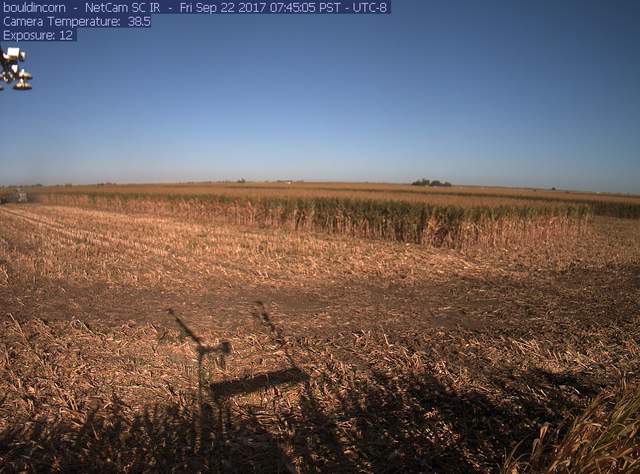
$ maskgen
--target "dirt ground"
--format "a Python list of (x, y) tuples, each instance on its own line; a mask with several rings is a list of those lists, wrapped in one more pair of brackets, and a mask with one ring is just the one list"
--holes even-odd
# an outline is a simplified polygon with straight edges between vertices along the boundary
[(495, 472), (515, 446), (518, 453), (527, 453), (544, 422), (560, 433), (597, 393), (624, 378), (636, 382), (640, 370), (640, 225), (635, 221), (599, 220), (585, 239), (506, 250), (488, 249), (464, 252), (395, 243), (203, 223), (44, 205), (0, 206), (0, 373), (0, 470), (166, 471), (304, 472)]

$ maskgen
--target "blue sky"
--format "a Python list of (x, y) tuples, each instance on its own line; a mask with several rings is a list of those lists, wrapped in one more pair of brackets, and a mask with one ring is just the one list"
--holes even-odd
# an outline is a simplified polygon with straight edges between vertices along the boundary
[(599, 1), (581, 0), (468, 0), (395, 0), (391, 16), (156, 16), (151, 30), (80, 30), (78, 43), (22, 43), (29, 53), (27, 69), (34, 74), (34, 90), (28, 93), (0, 92), (3, 113), (0, 183), (44, 183), (141, 182), (238, 179), (259, 180), (286, 179), (404, 182), (423, 177), (465, 184), (548, 187), (640, 193), (640, 3), (634, 0)]

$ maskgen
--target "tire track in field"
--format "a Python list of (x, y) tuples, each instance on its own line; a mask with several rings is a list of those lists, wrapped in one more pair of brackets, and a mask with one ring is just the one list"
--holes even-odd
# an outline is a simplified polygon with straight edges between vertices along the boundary
[(148, 246), (144, 246), (136, 242), (132, 242), (121, 238), (110, 236), (96, 232), (77, 228), (74, 230), (68, 230), (61, 224), (46, 218), (37, 218), (41, 215), (24, 212), (17, 212), (6, 209), (0, 209), (4, 213), (9, 214), (37, 226), (41, 226), (45, 228), (66, 236), (76, 242), (81, 241), (87, 241), (93, 244), (114, 250), (113, 244), (121, 246), (128, 250), (135, 255), (152, 253), (157, 256), (165, 258), (174, 256), (170, 252), (154, 247)]
[[(0, 242), (5, 247), (11, 246), (19, 250), (19, 244), (25, 241), (20, 234), (34, 224), (24, 219), (16, 218), (17, 217), (5, 209), (0, 208), (0, 215), (2, 215), (2, 211), (5, 211), (5, 216), (8, 217), (8, 225), (2, 229), (3, 234), (0, 238)], [(73, 245), (77, 243), (76, 241), (68, 236), (57, 234), (57, 238), (61, 244), (66, 244)], [(30, 236), (42, 240), (45, 234), (35, 234), (35, 233)], [(11, 230), (8, 233), (7, 230)]]
[[(47, 222), (21, 210), (9, 209), (0, 209), (0, 216), (8, 219), (11, 224), (6, 227), (14, 229), (9, 235), (15, 237), (21, 234), (29, 234), (40, 241), (32, 248), (26, 249), (16, 245), (14, 249), (30, 260), (52, 260), (43, 256), (48, 254), (53, 258), (61, 259), (69, 269), (74, 268), (71, 272), (83, 282), (89, 274), (91, 282), (110, 283), (114, 281), (127, 285), (136, 285), (138, 281), (144, 280), (146, 284), (154, 285), (161, 281), (171, 288), (184, 285), (189, 279), (190, 275), (182, 271), (178, 263), (168, 258), (152, 254), (131, 246), (116, 246), (113, 242), (122, 239), (100, 239), (93, 236), (88, 236), (86, 231), (75, 233), (62, 228), (54, 222)], [(105, 249), (109, 253), (96, 260), (91, 250), (84, 251), (79, 254), (73, 249), (80, 243), (96, 249)], [(54, 241), (57, 248), (50, 248)], [(19, 245), (21, 241), (18, 237), (16, 241)], [(34, 226), (38, 231), (33, 232)]]
[[(98, 213), (70, 208), (64, 208), (65, 213), (57, 212), (57, 208), (41, 207), (37, 210), (44, 210), (44, 213), (35, 213), (21, 212), (21, 216), (34, 220), (43, 225), (49, 225), (64, 233), (75, 232), (79, 234), (76, 238), (82, 238), (81, 233), (98, 240), (107, 240), (130, 249), (134, 252), (152, 253), (163, 258), (170, 258), (189, 264), (194, 258), (183, 244), (192, 234), (205, 232), (202, 228), (191, 226), (182, 226), (172, 221), (156, 221), (146, 218), (144, 223), (148, 228), (133, 226), (129, 219), (119, 215), (112, 215), (102, 212)], [(95, 227), (108, 227), (112, 235), (94, 230), (83, 229), (78, 227), (79, 221), (70, 217), (74, 215), (84, 223), (89, 223)], [(170, 238), (166, 243), (169, 249), (159, 247), (157, 243), (158, 235)], [(225, 244), (214, 237), (214, 244), (218, 245)], [(125, 234), (129, 238), (121, 238), (112, 234)], [(176, 227), (180, 227), (181, 234), (176, 234)], [(112, 232), (115, 225), (117, 232)], [(70, 226), (76, 230), (69, 230)], [(51, 216), (46, 214), (50, 211)]]
[[(177, 263), (163, 255), (150, 249), (138, 248), (121, 239), (105, 236), (82, 230), (70, 231), (53, 222), (42, 220), (27, 212), (5, 209), (0, 209), (0, 215), (8, 216), (16, 223), (20, 222), (48, 231), (35, 233), (36, 237), (48, 239), (44, 236), (49, 232), (56, 236), (62, 247), (66, 245), (73, 248), (81, 243), (106, 250), (110, 256), (103, 261), (109, 262), (108, 266), (130, 274), (139, 276), (141, 270), (146, 274), (162, 274), (167, 281), (171, 280), (175, 284), (181, 281), (170, 274), (176, 275)], [(89, 262), (80, 263), (80, 268), (84, 268), (88, 271)], [(84, 257), (85, 261), (89, 256), (89, 252)], [(59, 251), (55, 252), (60, 255)]]
[[(109, 236), (99, 232), (82, 229), (75, 230), (79, 234), (84, 233), (90, 237), (83, 237), (79, 235), (75, 235), (73, 231), (69, 231), (66, 227), (76, 225), (77, 221), (69, 222), (64, 225), (59, 223), (66, 215), (54, 212), (52, 213), (58, 215), (62, 218), (58, 220), (54, 217), (50, 218), (37, 213), (22, 212), (18, 213), (12, 213), (36, 224), (41, 225), (63, 234), (72, 236), (78, 239), (83, 238), (87, 240), (95, 239), (96, 243), (113, 251), (113, 246), (109, 242), (121, 245), (128, 249), (136, 257), (143, 256), (148, 259), (150, 253), (162, 258), (162, 264), (172, 263), (182, 269), (186, 268), (202, 270), (206, 274), (214, 270), (228, 276), (229, 272), (247, 274), (246, 267), (226, 260), (221, 262), (216, 259), (204, 258), (196, 258), (184, 249), (180, 252), (175, 246), (176, 243), (172, 242), (172, 251), (162, 249), (148, 244), (151, 239), (146, 239), (135, 236), (137, 240), (125, 239)], [(89, 219), (82, 215), (78, 217), (85, 217), (84, 222), (90, 222), (101, 226), (104, 212), (97, 215), (87, 212)], [(168, 234), (161, 224), (155, 229), (150, 229), (142, 234), (148, 235)], [(128, 224), (127, 219), (117, 216), (107, 216), (116, 224)], [(124, 226), (119, 233), (134, 233), (131, 229)], [(162, 222), (167, 226), (173, 226), (173, 222)], [(183, 230), (194, 231), (189, 227)], [(179, 236), (184, 240), (187, 236)], [(108, 242), (100, 242), (101, 238)], [(78, 210), (69, 208), (69, 210), (77, 211)], [(47, 207), (46, 210), (53, 210)]]
[[(187, 262), (193, 259), (193, 249), (185, 244), (195, 236), (216, 255), (225, 255), (237, 248), (238, 229), (217, 226), (213, 227), (200, 224), (186, 223), (171, 219), (132, 216), (103, 211), (88, 210), (69, 207), (46, 207), (38, 207), (38, 209), (54, 216), (53, 220), (65, 222), (72, 226), (77, 224), (76, 219), (82, 219), (84, 223), (89, 219), (94, 226), (111, 230), (115, 227), (119, 233), (134, 237), (136, 241), (143, 245), (158, 248), (158, 236), (161, 235), (164, 240), (164, 247), (172, 255)], [(256, 234), (249, 237), (245, 234), (241, 234), (243, 239), (252, 242), (262, 241), (265, 237)], [(205, 258), (215, 261), (209, 253)], [(203, 255), (198, 255), (197, 260), (203, 259)]]
[[(146, 218), (144, 224), (154, 226), (141, 232), (140, 227), (130, 226), (131, 222), (120, 215), (99, 211), (88, 211), (71, 208), (63, 208), (65, 212), (57, 212), (59, 208), (43, 207), (37, 207), (38, 210), (50, 211), (53, 216), (49, 217), (39, 213), (19, 212), (20, 216), (26, 219), (30, 219), (40, 225), (49, 226), (62, 233), (74, 235), (66, 228), (77, 225), (77, 221), (69, 218), (71, 213), (84, 221), (100, 226), (105, 226), (104, 220), (111, 222), (118, 227), (119, 233), (135, 234), (135, 241), (108, 236), (100, 232), (78, 229), (78, 233), (83, 232), (95, 238), (102, 238), (111, 240), (119, 244), (130, 248), (135, 255), (139, 252), (145, 254), (148, 249), (157, 256), (163, 258), (164, 263), (171, 262), (182, 267), (183, 272), (186, 267), (193, 273), (208, 274), (216, 273), (235, 278), (242, 277), (256, 273), (251, 270), (252, 266), (247, 266), (247, 261), (245, 256), (239, 261), (229, 258), (226, 252), (218, 252), (214, 255), (210, 254), (203, 254), (195, 255), (183, 245), (194, 235), (205, 233), (211, 239), (209, 243), (219, 249), (223, 247), (230, 249), (237, 247), (236, 243), (230, 243), (233, 233), (225, 232), (212, 236), (208, 235), (209, 230), (203, 226), (181, 223), (173, 221), (158, 220)], [(168, 244), (172, 250), (164, 250), (148, 244), (154, 237), (145, 239), (142, 235), (162, 235), (169, 238)], [(252, 240), (261, 241), (263, 237), (255, 235)], [(181, 233), (176, 234), (176, 225)], [(67, 224), (60, 224), (60, 221), (67, 221)]]
[[(89, 217), (93, 222), (103, 225), (109, 225), (113, 223), (120, 225), (124, 224), (138, 228), (142, 227), (153, 228), (169, 227), (183, 231), (192, 232), (200, 232), (206, 227), (201, 224), (187, 223), (178, 220), (167, 218), (125, 214), (104, 210), (89, 209), (66, 206), (60, 206), (40, 205), (37, 209), (57, 216), (61, 219), (69, 218), (75, 216), (86, 218)], [(215, 228), (219, 230), (220, 226)], [(211, 227), (206, 228), (211, 230)]]
[(16, 272), (20, 273), (20, 265), (24, 266), (25, 262), (31, 262), (35, 267), (54, 258), (69, 257), (70, 249), (77, 248), (77, 242), (72, 238), (57, 232), (46, 232), (37, 227), (34, 231), (34, 224), (15, 215), (6, 209), (0, 208), (0, 217), (4, 217), (4, 224), (0, 230), (0, 255), (5, 257)]
[[(247, 269), (239, 265), (235, 265), (231, 262), (222, 262), (206, 261), (185, 255), (178, 255), (166, 250), (151, 246), (141, 244), (137, 242), (82, 229), (69, 230), (53, 218), (48, 218), (36, 213), (30, 213), (23, 210), (18, 211), (2, 208), (0, 212), (8, 215), (16, 221), (22, 221), (31, 225), (46, 229), (63, 238), (67, 238), (73, 244), (88, 242), (96, 246), (107, 249), (111, 253), (119, 256), (121, 261), (120, 248), (134, 258), (128, 260), (127, 265), (133, 268), (140, 268), (143, 260), (154, 267), (157, 273), (161, 273), (165, 279), (171, 280), (176, 284), (189, 282), (193, 284), (201, 279), (202, 274), (210, 275), (215, 273), (236, 279), (247, 276)], [(89, 220), (85, 219), (85, 222), (96, 222), (96, 216), (90, 216)], [(68, 223), (68, 227), (77, 223)]]

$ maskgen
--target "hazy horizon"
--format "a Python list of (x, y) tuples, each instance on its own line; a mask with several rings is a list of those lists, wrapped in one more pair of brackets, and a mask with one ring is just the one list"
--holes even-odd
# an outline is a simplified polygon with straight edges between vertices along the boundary
[[(161, 181), (110, 181), (78, 182), (59, 182), (43, 183), (39, 182), (27, 183), (0, 183), (0, 187), (9, 188), (25, 188), (41, 186), (45, 187), (86, 186), (111, 185), (118, 186), (144, 186), (157, 185), (162, 186), (234, 184), (284, 184), (288, 182), (295, 184), (352, 184), (361, 185), (365, 184), (378, 185), (412, 185), (412, 182), (426, 177), (421, 177), (412, 180), (402, 181), (349, 181), (314, 179), (292, 179), (283, 178), (267, 180), (247, 180), (243, 178), (233, 179), (207, 180)], [(501, 189), (550, 191), (574, 193), (618, 195), (634, 197), (640, 197), (640, 194), (625, 192), (613, 192), (584, 189), (570, 189), (555, 187), (482, 184), (448, 182), (452, 187), (479, 188), (492, 188)], [(426, 178), (432, 181), (437, 180), (443, 183), (449, 180), (436, 178)], [(433, 187), (425, 186), (430, 189), (438, 190), (439, 186)]]

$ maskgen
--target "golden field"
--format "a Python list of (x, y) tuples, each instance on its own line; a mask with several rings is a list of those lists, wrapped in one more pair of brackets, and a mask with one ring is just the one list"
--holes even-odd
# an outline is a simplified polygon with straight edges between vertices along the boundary
[(0, 471), (187, 472), (638, 472), (640, 340), (640, 220), (630, 218), (640, 200), (633, 197), (492, 188), (419, 188), (394, 185), (315, 183), (34, 187), (35, 204), (0, 206)]

